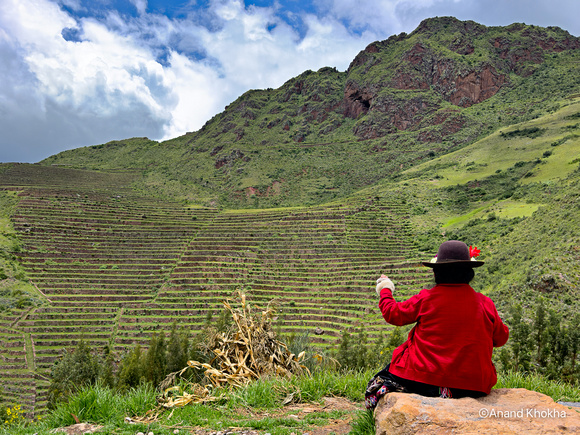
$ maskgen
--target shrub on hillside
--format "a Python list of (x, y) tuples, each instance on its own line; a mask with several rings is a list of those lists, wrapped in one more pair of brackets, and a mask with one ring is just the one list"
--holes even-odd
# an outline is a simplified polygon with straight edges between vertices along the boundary
[(389, 333), (388, 337), (384, 334), (380, 334), (376, 340), (370, 341), (367, 334), (362, 326), (359, 326), (354, 335), (346, 331), (342, 335), (336, 357), (342, 370), (364, 370), (369, 369), (378, 371), (386, 365), (391, 359), (393, 350), (405, 341), (404, 333), (400, 327), (396, 327)]
[(548, 129), (535, 127), (527, 128), (518, 129), (508, 132), (501, 132), (500, 135), (502, 138), (509, 139), (516, 137), (524, 137), (535, 138), (541, 136)]
[[(175, 321), (167, 341), (163, 332), (153, 334), (147, 350), (143, 350), (139, 344), (129, 350), (118, 365), (115, 364), (116, 357), (106, 345), (101, 353), (92, 349), (81, 339), (74, 350), (65, 352), (61, 358), (55, 362), (51, 370), (51, 380), (48, 393), (48, 405), (51, 410), (60, 402), (66, 402), (71, 395), (84, 387), (98, 384), (104, 387), (113, 388), (123, 391), (128, 391), (145, 383), (156, 387), (167, 374), (186, 367), (188, 358), (199, 355), (191, 346), (189, 338), (185, 332), (178, 330)], [(196, 343), (202, 342), (200, 338)]]
[(120, 389), (128, 389), (136, 387), (140, 384), (143, 377), (143, 371), (142, 351), (141, 347), (138, 343), (135, 347), (128, 352), (122, 361), (120, 367), (118, 374), (118, 382), (117, 384)]
[(94, 384), (99, 378), (101, 370), (105, 365), (99, 355), (94, 354), (82, 338), (75, 349), (71, 352), (65, 351), (61, 359), (54, 364), (51, 370), (51, 382), (48, 391), (48, 405), (49, 409), (54, 408), (57, 403), (61, 401), (66, 401), (71, 394), (76, 392), (84, 386)]
[(118, 387), (123, 390), (136, 387), (143, 383), (147, 383), (157, 387), (162, 380), (169, 374), (180, 370), (187, 366), (187, 360), (199, 355), (198, 347), (204, 338), (193, 339), (193, 343), (186, 332), (177, 328), (177, 323), (174, 322), (167, 342), (164, 332), (154, 333), (145, 352), (139, 344), (132, 348), (122, 360), (118, 373), (117, 380)]
[(506, 346), (500, 350), (499, 357), (501, 368), (505, 371), (528, 373), (537, 373), (551, 380), (562, 381), (576, 385), (580, 384), (580, 361), (579, 357), (580, 345), (580, 313), (576, 313), (573, 317), (566, 322), (561, 313), (551, 308), (546, 308), (544, 299), (540, 297), (533, 306), (533, 319), (525, 319), (521, 304), (516, 304), (511, 307), (506, 323), (510, 326), (510, 337)]

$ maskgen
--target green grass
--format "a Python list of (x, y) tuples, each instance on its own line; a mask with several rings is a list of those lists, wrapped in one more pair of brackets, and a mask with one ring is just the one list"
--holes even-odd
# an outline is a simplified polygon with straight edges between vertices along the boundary
[(460, 226), (467, 224), (470, 220), (488, 218), (492, 214), (499, 218), (506, 219), (512, 219), (518, 217), (526, 217), (530, 216), (539, 209), (540, 205), (511, 200), (505, 200), (492, 203), (487, 203), (462, 215), (450, 218), (441, 226), (444, 228)]
[(540, 205), (517, 201), (511, 200), (506, 200), (498, 202), (487, 211), (496, 214), (499, 218), (506, 219), (512, 219), (518, 217), (526, 217), (530, 216), (539, 209)]
[(474, 217), (482, 216), (484, 212), (488, 209), (488, 204), (474, 209), (463, 215), (454, 217), (448, 220), (443, 226), (443, 228), (450, 227), (455, 225), (464, 224), (471, 219), (476, 218)]
[[(130, 434), (152, 431), (156, 434), (172, 434), (175, 429), (184, 430), (202, 428), (216, 431), (234, 428), (249, 428), (274, 435), (288, 435), (293, 432), (308, 432), (339, 419), (353, 418), (351, 435), (369, 435), (374, 433), (374, 420), (372, 412), (364, 410), (362, 403), (364, 390), (374, 370), (353, 372), (317, 371), (311, 376), (294, 377), (290, 379), (274, 378), (263, 378), (244, 387), (230, 392), (222, 391), (222, 399), (213, 403), (186, 406), (163, 411), (156, 406), (156, 391), (145, 385), (123, 393), (118, 393), (108, 388), (97, 386), (83, 388), (66, 403), (59, 406), (39, 421), (22, 423), (11, 427), (0, 426), (0, 434), (22, 435), (27, 434), (49, 434), (55, 428), (75, 424), (73, 413), (82, 421), (104, 426), (100, 433)], [(524, 388), (550, 396), (556, 401), (580, 401), (580, 388), (547, 379), (539, 375), (524, 375), (520, 373), (500, 373), (495, 388)], [(358, 404), (356, 408), (349, 410), (324, 409), (319, 405), (323, 397), (342, 397)], [(124, 418), (152, 416), (151, 411), (162, 412), (157, 420), (148, 424), (129, 424)], [(285, 407), (282, 403), (291, 399), (291, 403), (312, 403), (315, 410), (298, 417), (299, 408)]]
[(523, 374), (519, 372), (498, 373), (498, 381), (494, 388), (523, 388), (550, 396), (555, 401), (580, 402), (580, 387), (557, 381), (550, 380), (538, 374)]
[(522, 181), (525, 184), (540, 182), (547, 183), (555, 180), (562, 179), (566, 177), (578, 168), (578, 157), (580, 157), (580, 133), (576, 136), (569, 139), (562, 144), (545, 151), (551, 153), (549, 156), (543, 159), (543, 164), (536, 167), (529, 177)]
[(15, 254), (22, 251), (22, 244), (18, 234), (15, 230), (11, 217), (17, 207), (19, 200), (17, 192), (9, 191), (0, 191), (0, 312), (13, 308), (24, 308), (42, 303), (42, 296), (30, 282)]
[[(476, 142), (459, 150), (416, 166), (403, 173), (408, 177), (429, 175), (431, 183), (425, 183), (425, 187), (437, 188), (463, 184), (491, 176), (499, 171), (504, 171), (522, 161), (530, 161), (543, 158), (545, 152), (553, 152), (527, 179), (526, 183), (546, 181), (550, 179), (562, 179), (569, 175), (578, 166), (569, 163), (576, 157), (580, 156), (580, 136), (564, 135), (569, 138), (560, 145), (552, 146), (563, 138), (563, 129), (575, 123), (566, 117), (580, 110), (580, 100), (561, 102), (564, 106), (555, 113), (546, 115), (534, 120), (514, 125), (491, 134)], [(524, 136), (505, 137), (505, 133), (512, 131), (520, 131), (531, 127), (542, 128), (547, 131), (537, 139)]]
[(352, 424), (352, 429), (349, 435), (375, 435), (376, 431), (374, 411), (370, 410), (362, 410), (357, 412), (356, 417)]
[(291, 396), (293, 403), (320, 403), (323, 397), (343, 397), (360, 403), (367, 382), (372, 375), (372, 371), (343, 373), (317, 371), (312, 376), (295, 377), (291, 379), (273, 378), (263, 378), (244, 387), (230, 392), (218, 391), (217, 396), (223, 394), (222, 399), (215, 403), (188, 406), (163, 411), (160, 418), (149, 425), (140, 424), (134, 425), (126, 423), (125, 417), (143, 417), (151, 410), (162, 411), (156, 407), (156, 393), (151, 387), (143, 386), (124, 393), (117, 393), (111, 389), (99, 386), (85, 387), (65, 404), (60, 405), (37, 423), (7, 428), (0, 425), (0, 434), (47, 434), (55, 428), (75, 424), (73, 413), (82, 422), (104, 425), (103, 433), (133, 434), (140, 430), (146, 433), (151, 430), (158, 434), (172, 434), (175, 428), (183, 429), (201, 427), (217, 430), (239, 427), (249, 428), (277, 435), (287, 435), (298, 430), (306, 433), (313, 428), (325, 425), (336, 419), (344, 418), (355, 411), (325, 410), (318, 406), (317, 410), (298, 418), (294, 415), (300, 410), (284, 407), (283, 402)]

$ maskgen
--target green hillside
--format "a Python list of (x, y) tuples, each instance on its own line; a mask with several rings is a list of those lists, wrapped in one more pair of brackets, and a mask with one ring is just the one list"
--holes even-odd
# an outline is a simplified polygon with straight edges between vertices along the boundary
[(536, 119), (504, 128), (460, 150), (422, 164), (399, 174), (391, 182), (369, 190), (369, 194), (406, 193), (413, 215), (411, 220), (417, 231), (420, 249), (433, 252), (442, 241), (449, 238), (458, 238), (482, 248), (482, 255), (488, 264), (479, 274), (479, 289), (494, 296), (500, 307), (506, 307), (515, 301), (523, 302), (525, 306), (531, 306), (539, 295), (546, 297), (555, 308), (568, 316), (578, 311), (580, 272), (578, 265), (580, 246), (580, 213), (577, 205), (580, 171), (580, 96), (561, 101), (559, 109)]
[(143, 138), (135, 138), (63, 152), (41, 162), (76, 168), (107, 170), (138, 170), (144, 177), (135, 184), (142, 191), (210, 206), (244, 208), (312, 205), (347, 196), (422, 162), (461, 148), (506, 126), (536, 118), (559, 108), (559, 102), (580, 89), (578, 69), (580, 40), (558, 28), (542, 28), (517, 24), (505, 27), (489, 27), (444, 17), (425, 20), (411, 35), (402, 34), (371, 44), (355, 58), (346, 72), (324, 67), (317, 72), (309, 71), (289, 80), (278, 89), (254, 90), (247, 92), (210, 120), (198, 131), (160, 143)]
[(388, 330), (378, 311), (373, 283), (377, 276), (386, 272), (397, 285), (396, 297), (403, 299), (430, 285), (431, 275), (419, 262), (431, 258), (442, 241), (455, 237), (480, 248), (487, 266), (479, 269), (473, 287), (493, 297), (503, 317), (517, 301), (530, 318), (537, 296), (542, 295), (549, 307), (568, 318), (579, 310), (580, 197), (580, 40), (557, 28), (542, 28), (520, 24), (494, 28), (446, 17), (423, 21), (416, 31), (371, 44), (355, 58), (345, 73), (329, 68), (306, 72), (275, 89), (249, 91), (195, 132), (161, 143), (138, 137), (64, 152), (36, 164), (0, 164), (0, 264), (0, 378), (4, 403), (22, 403), (31, 414), (45, 410), (48, 373), (55, 360), (82, 339), (95, 349), (112, 348), (119, 357), (135, 344), (147, 344), (154, 331), (169, 331), (174, 320), (193, 332), (220, 313), (222, 300), (242, 288), (252, 303), (264, 305), (273, 300), (279, 310), (276, 326), (284, 333), (307, 333), (320, 348), (336, 349), (343, 333), (363, 326), (372, 339)]

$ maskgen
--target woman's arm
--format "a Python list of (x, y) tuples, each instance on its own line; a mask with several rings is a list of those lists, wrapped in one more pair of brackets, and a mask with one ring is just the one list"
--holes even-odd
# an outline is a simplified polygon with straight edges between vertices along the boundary
[(419, 316), (421, 302), (423, 298), (422, 292), (403, 302), (396, 302), (393, 297), (391, 289), (387, 287), (380, 290), (380, 296), (379, 307), (384, 319), (389, 323), (393, 325), (400, 326), (413, 323), (417, 321)]

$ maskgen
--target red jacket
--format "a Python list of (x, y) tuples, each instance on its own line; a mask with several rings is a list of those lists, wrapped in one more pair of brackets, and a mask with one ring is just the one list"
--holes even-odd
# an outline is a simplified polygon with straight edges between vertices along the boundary
[(379, 306), (384, 318), (388, 323), (399, 326), (417, 322), (410, 332), (407, 341), (394, 351), (389, 371), (395, 375), (407, 379), (442, 387), (464, 389), (490, 393), (492, 387), (497, 381), (495, 368), (491, 360), (493, 347), (499, 347), (507, 342), (509, 331), (500, 318), (491, 299), (475, 291), (468, 284), (441, 284), (429, 289), (424, 289), (418, 294), (403, 302), (396, 302), (388, 288), (381, 289)]

